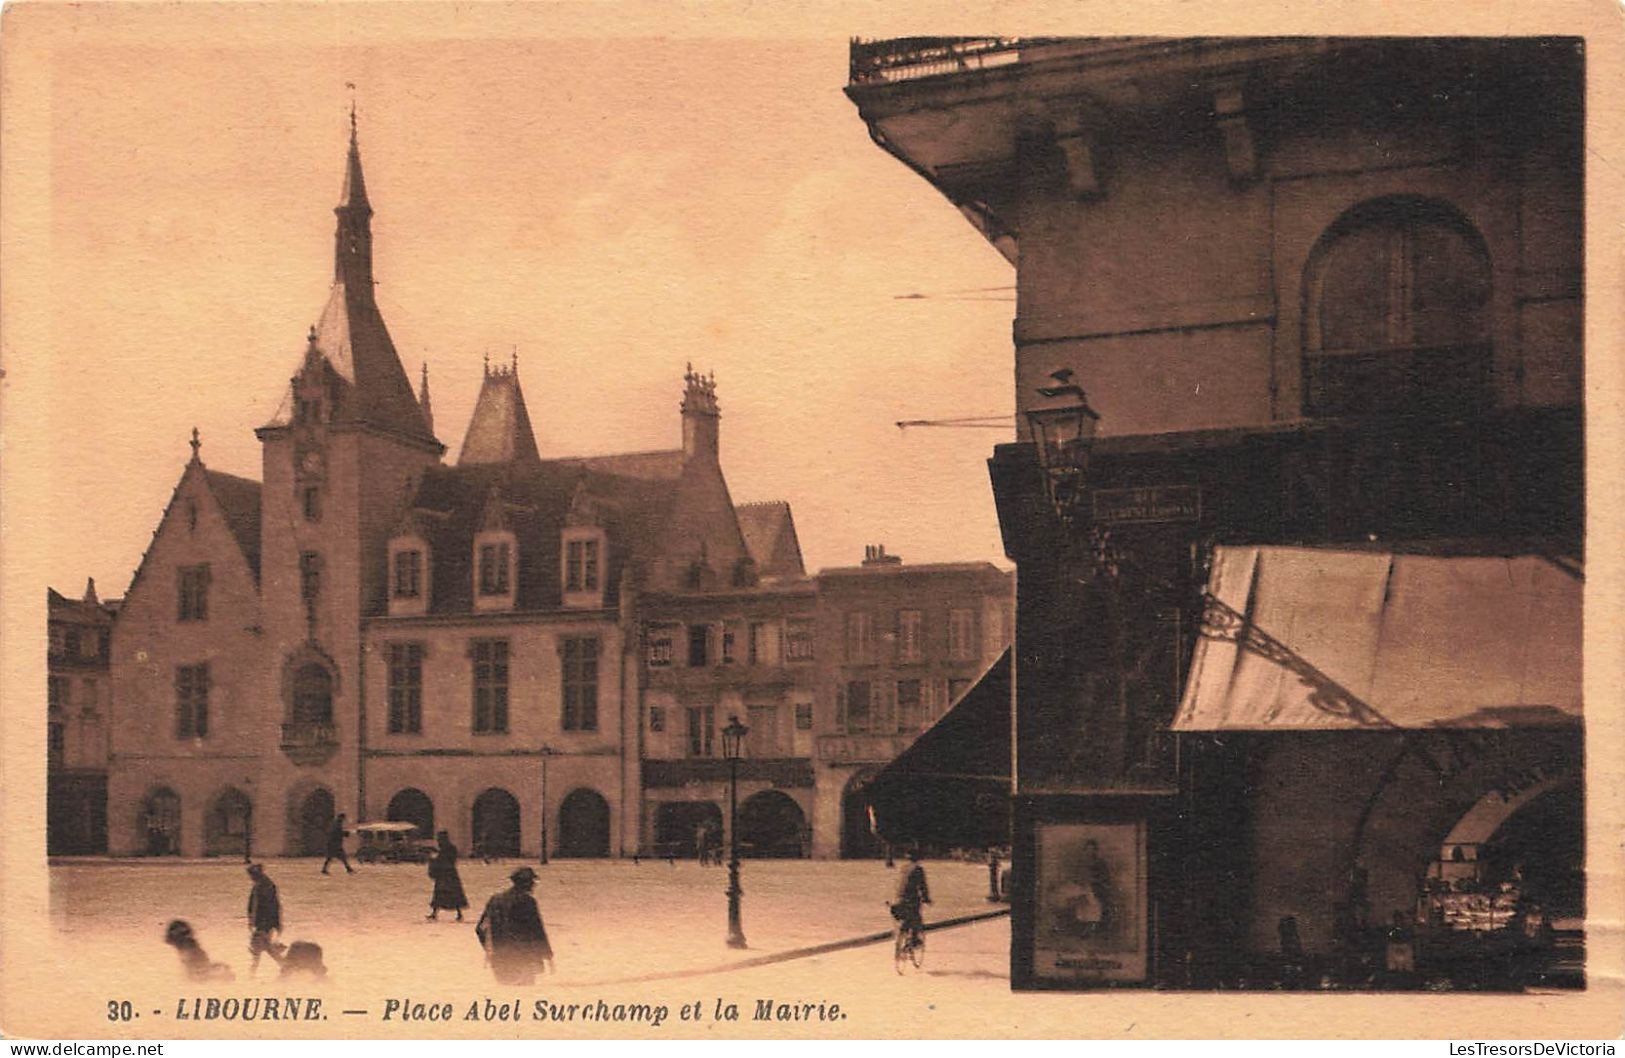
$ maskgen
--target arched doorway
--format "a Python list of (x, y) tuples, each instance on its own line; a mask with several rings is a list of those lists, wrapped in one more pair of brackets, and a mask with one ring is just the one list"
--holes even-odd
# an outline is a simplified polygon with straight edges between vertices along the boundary
[(144, 800), (138, 824), (144, 834), (143, 847), (147, 855), (179, 855), (181, 850), (181, 803), (179, 795), (169, 787), (160, 787), (150, 792)]
[(738, 819), (738, 840), (741, 855), (762, 858), (800, 858), (804, 856), (807, 831), (805, 816), (800, 807), (791, 797), (777, 790), (767, 790), (752, 795), (740, 805)]
[(482, 792), (474, 802), (472, 817), (473, 849), (491, 857), (518, 856), (520, 852), (520, 809), (518, 801), (507, 790), (493, 787)]
[(290, 854), (297, 856), (313, 856), (324, 855), (327, 835), (336, 813), (335, 801), (332, 793), (324, 787), (316, 787), (292, 804), (289, 831)]
[(420, 837), (431, 838), (435, 836), (433, 803), (423, 791), (411, 787), (400, 790), (391, 798), (386, 811), (386, 820), (392, 821), (410, 822), (417, 826)]
[(723, 832), (723, 818), (721, 809), (714, 801), (678, 801), (662, 803), (656, 808), (654, 830), (655, 855), (695, 858), (698, 854), (697, 839), (702, 830), (712, 832), (719, 841)]
[(294, 724), (308, 726), (332, 724), (333, 718), (333, 679), (329, 670), (322, 664), (311, 662), (301, 666), (294, 674), (292, 691), (291, 718)]
[(842, 793), (842, 813), (841, 856), (845, 858), (878, 858), (884, 854), (884, 846), (875, 831), (875, 823), (870, 814), (866, 788), (879, 772), (878, 766), (859, 769), (849, 780)]
[(610, 851), (610, 810), (606, 800), (593, 789), (580, 788), (573, 791), (563, 799), (559, 810), (557, 855), (561, 857), (606, 857)]
[(1584, 911), (1584, 810), (1583, 785), (1575, 775), (1547, 778), (1512, 794), (1494, 790), (1481, 798), (1454, 824), (1441, 846), (1439, 864), (1430, 874), (1462, 887), (1461, 878), (1490, 889), (1510, 882), (1518, 889), (1520, 898), (1542, 907), (1551, 917), (1582, 918)]
[(204, 856), (242, 856), (248, 852), (248, 837), (252, 807), (250, 800), (243, 792), (233, 787), (227, 787), (218, 794), (208, 808), (204, 822)]

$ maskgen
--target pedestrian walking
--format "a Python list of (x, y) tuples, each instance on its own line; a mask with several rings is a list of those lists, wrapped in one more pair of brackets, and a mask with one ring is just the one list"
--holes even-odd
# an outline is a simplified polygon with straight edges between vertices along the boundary
[(428, 920), (437, 920), (438, 909), (455, 910), (457, 921), (463, 921), (463, 909), (469, 906), (457, 866), (458, 854), (455, 845), (451, 842), (447, 831), (442, 830), (437, 833), (438, 848), (427, 869), (433, 884)]
[(487, 954), (487, 960), (500, 984), (530, 985), (539, 971), (553, 971), (553, 952), (532, 891), (538, 875), (530, 867), (521, 867), (510, 874), (511, 888), (490, 898), (476, 927), (476, 935)]
[(260, 864), (252, 864), (246, 870), (252, 882), (246, 909), (250, 933), (251, 974), (256, 973), (262, 953), (270, 953), (274, 960), (279, 960), (285, 947), (276, 938), (282, 928), (278, 889)]
[(354, 873), (345, 853), (344, 842), (347, 831), (345, 824), (346, 815), (340, 812), (334, 819), (328, 833), (326, 848), (326, 856), (320, 872), (327, 875), (330, 863), (336, 858), (343, 864), (347, 873)]
[(166, 929), (165, 942), (176, 949), (184, 971), (191, 980), (211, 982), (230, 981), (235, 980), (232, 971), (225, 964), (211, 961), (196, 939), (194, 932), (189, 923), (183, 920), (172, 920)]

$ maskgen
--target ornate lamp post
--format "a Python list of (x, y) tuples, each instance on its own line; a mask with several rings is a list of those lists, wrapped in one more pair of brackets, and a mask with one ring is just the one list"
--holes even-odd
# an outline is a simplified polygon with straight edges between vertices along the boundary
[(1037, 388), (1038, 399), (1026, 412), (1044, 479), (1046, 493), (1058, 516), (1070, 524), (1084, 498), (1089, 459), (1100, 417), (1089, 405), (1084, 390), (1073, 381), (1071, 369), (1061, 369), (1050, 375), (1056, 384)]
[(540, 818), (540, 864), (544, 865), (548, 864), (548, 819), (547, 774), (548, 759), (556, 752), (549, 746), (544, 744), (539, 750), (541, 761), (541, 795)]
[(728, 929), (727, 943), (729, 947), (742, 949), (747, 946), (740, 924), (740, 900), (742, 893), (739, 876), (740, 864), (737, 830), (737, 776), (738, 766), (748, 729), (734, 714), (722, 731), (724, 756), (728, 760), (730, 772), (729, 801), (729, 842)]

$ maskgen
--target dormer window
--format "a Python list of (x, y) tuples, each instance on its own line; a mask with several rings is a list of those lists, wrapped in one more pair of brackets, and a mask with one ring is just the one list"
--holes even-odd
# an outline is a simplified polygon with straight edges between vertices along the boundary
[(512, 609), (516, 601), (516, 544), (511, 530), (485, 530), (476, 536), (474, 543), (474, 600), (476, 611)]
[(479, 588), (481, 596), (506, 595), (510, 590), (510, 572), (511, 552), (510, 545), (506, 542), (482, 544), (479, 549)]
[(561, 562), (562, 604), (567, 607), (599, 607), (603, 606), (604, 586), (606, 578), (604, 565), (606, 546), (603, 531), (593, 525), (565, 528), (561, 541)]
[(415, 549), (403, 549), (394, 552), (393, 596), (399, 599), (418, 599), (422, 595), (423, 552)]

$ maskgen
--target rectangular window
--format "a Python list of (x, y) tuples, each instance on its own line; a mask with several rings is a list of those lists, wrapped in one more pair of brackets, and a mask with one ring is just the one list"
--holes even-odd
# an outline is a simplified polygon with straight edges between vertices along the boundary
[(82, 648), (81, 637), (79, 629), (69, 627), (66, 632), (65, 641), (65, 651), (67, 658), (76, 659), (80, 657)]
[(598, 710), (598, 672), (599, 640), (595, 637), (568, 637), (562, 641), (562, 671), (563, 729), (567, 731), (596, 731)]
[(503, 595), (509, 592), (510, 581), (509, 570), (511, 550), (508, 542), (481, 545), (479, 549), (479, 574), (480, 594), (485, 595)]
[(422, 724), (423, 646), (418, 643), (395, 643), (389, 645), (388, 698), (389, 705), (388, 732), (394, 734), (420, 734)]
[(785, 653), (788, 660), (793, 662), (814, 660), (814, 629), (811, 621), (792, 621), (787, 624), (785, 635)]
[(648, 663), (650, 667), (670, 667), (673, 662), (673, 635), (669, 629), (652, 629), (649, 634), (648, 647)]
[(307, 485), (302, 490), (302, 506), (304, 518), (311, 523), (320, 521), (322, 512), (321, 499), (321, 491), (319, 486)]
[(94, 713), (98, 702), (98, 685), (96, 680), (92, 678), (81, 679), (81, 712), (88, 713)]
[(70, 685), (67, 677), (55, 676), (48, 676), (48, 708), (53, 711), (64, 709), (69, 703)]
[(661, 706), (649, 706), (648, 718), (649, 731), (655, 733), (665, 732), (665, 709)]
[(600, 582), (599, 543), (596, 539), (569, 541), (566, 546), (566, 591), (597, 591)]
[(974, 611), (967, 609), (954, 609), (949, 611), (948, 646), (949, 658), (956, 660), (969, 660), (975, 657)]
[(708, 625), (690, 625), (688, 629), (688, 663), (690, 667), (702, 667), (708, 664), (710, 629)]
[(176, 667), (175, 680), (176, 710), (176, 738), (181, 739), (204, 738), (208, 732), (209, 667), (207, 663)]
[(899, 610), (897, 616), (897, 661), (902, 662), (917, 662), (923, 658), (923, 613), (919, 610)]
[(897, 715), (899, 730), (909, 732), (916, 731), (923, 727), (925, 722), (925, 713), (921, 681), (916, 679), (898, 680), (896, 686)]
[(394, 574), (394, 595), (398, 598), (409, 598), (414, 599), (420, 597), (422, 590), (423, 554), (420, 550), (402, 550), (395, 553)]
[(509, 645), (508, 640), (474, 640), (473, 645), (473, 732), (478, 733), (506, 733), (508, 729), (509, 684), (508, 679)]
[(748, 737), (744, 740), (749, 756), (759, 758), (776, 758), (783, 755), (779, 740), (778, 721), (779, 708), (775, 705), (748, 705), (747, 710)]
[(722, 632), (721, 653), (721, 663), (726, 664), (736, 664), (736, 633), (732, 630), (726, 629)]
[(778, 665), (780, 661), (780, 630), (778, 625), (760, 622), (750, 624), (749, 663), (753, 665)]
[(845, 717), (844, 728), (847, 733), (867, 733), (871, 728), (873, 723), (871, 689), (869, 681), (850, 681), (846, 684), (844, 693)]
[(65, 725), (61, 722), (50, 722), (48, 726), (48, 763), (52, 765), (61, 765), (65, 759)]
[(315, 601), (320, 594), (321, 586), (322, 558), (318, 552), (302, 552), (300, 559), (301, 597), (307, 603)]
[(810, 731), (813, 726), (813, 707), (811, 703), (797, 703), (795, 707), (795, 726), (797, 730)]
[(873, 622), (870, 613), (861, 611), (847, 613), (845, 626), (846, 632), (846, 661), (860, 663), (872, 662), (874, 658)]
[(710, 757), (714, 755), (715, 706), (688, 707), (687, 713), (688, 725), (688, 743), (689, 755), (695, 757)]
[(210, 576), (208, 563), (180, 568), (178, 579), (178, 621), (202, 621), (207, 619), (208, 605), (208, 591)]

